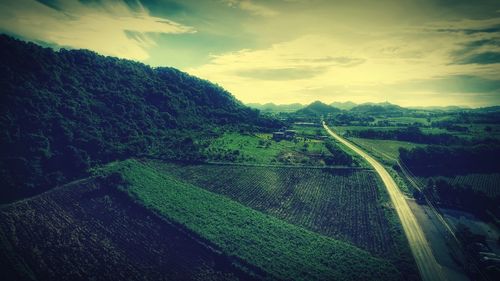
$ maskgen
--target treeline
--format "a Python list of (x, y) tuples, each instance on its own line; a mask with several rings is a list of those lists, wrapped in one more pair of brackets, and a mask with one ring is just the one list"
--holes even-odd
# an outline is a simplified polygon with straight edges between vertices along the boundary
[(347, 131), (347, 137), (355, 137), (373, 139), (382, 139), (391, 140), (406, 141), (410, 142), (427, 144), (446, 145), (462, 143), (464, 141), (459, 138), (455, 136), (448, 134), (427, 134), (423, 133), (419, 127), (410, 126), (406, 128), (394, 130), (378, 130), (374, 129), (358, 130), (355, 131), (351, 130)]
[(336, 145), (336, 144), (329, 140), (325, 142), (326, 149), (327, 148), (332, 155), (333, 156), (327, 156), (324, 158), (325, 164), (329, 165), (333, 165), (352, 166), (353, 164), (353, 159), (351, 155), (347, 153)]
[[(500, 197), (493, 198), (480, 191), (476, 190), (469, 186), (465, 186), (457, 184), (452, 184), (446, 180), (440, 179), (433, 181), (432, 179), (428, 181), (427, 185), (422, 191), (425, 196), (434, 202), (436, 202), (441, 206), (466, 210), (483, 217), (488, 217), (488, 211), (493, 213), (494, 217), (500, 217), (500, 207), (497, 202), (500, 202)], [(415, 197), (418, 198), (422, 196), (416, 192)]]
[(497, 164), (500, 157), (500, 146), (496, 145), (490, 145), (482, 144), (471, 146), (436, 146), (432, 145), (423, 147), (418, 147), (411, 150), (400, 148), (399, 153), (400, 160), (412, 171), (418, 175), (432, 176), (433, 175), (447, 175), (467, 173), (475, 173), (500, 172), (500, 165)]
[(4, 202), (40, 192), (46, 188), (54, 186), (83, 175), (88, 166), (145, 154), (185, 160), (198, 160), (201, 156), (197, 140), (223, 128), (237, 130), (271, 129), (281, 126), (276, 120), (262, 117), (258, 111), (244, 106), (229, 93), (220, 87), (172, 68), (154, 68), (132, 61), (102, 56), (86, 50), (61, 50), (57, 52), (37, 45), (16, 40), (0, 34), (0, 87), (1, 91), (0, 114), (0, 197)]

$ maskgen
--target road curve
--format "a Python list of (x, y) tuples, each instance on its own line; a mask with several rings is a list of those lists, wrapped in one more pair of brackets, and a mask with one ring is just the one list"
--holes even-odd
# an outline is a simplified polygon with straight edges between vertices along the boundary
[(418, 267), (421, 277), (423, 281), (440, 280), (446, 280), (440, 266), (437, 262), (427, 241), (422, 230), (404, 197), (394, 180), (383, 166), (376, 160), (361, 149), (346, 140), (335, 133), (323, 121), (323, 126), (328, 133), (334, 138), (351, 149), (365, 159), (375, 170), (381, 178), (389, 194), (391, 200), (396, 210), (402, 224), (406, 236), (409, 242), (410, 247)]

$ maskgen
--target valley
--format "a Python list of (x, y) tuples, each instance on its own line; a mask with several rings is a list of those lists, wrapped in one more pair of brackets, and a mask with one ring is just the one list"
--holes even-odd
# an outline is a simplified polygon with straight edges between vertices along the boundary
[(496, 107), (471, 109), (463, 108), (407, 108), (389, 103), (317, 102), (306, 105), (243, 104), (222, 87), (173, 68), (153, 67), (132, 61), (104, 56), (85, 50), (54, 50), (0, 35), (0, 57), (6, 66), (0, 69), (1, 79), (0, 158), (0, 262), (5, 280), (418, 280), (495, 280), (499, 271), (500, 172), (497, 161), (500, 156), (500, 109)]

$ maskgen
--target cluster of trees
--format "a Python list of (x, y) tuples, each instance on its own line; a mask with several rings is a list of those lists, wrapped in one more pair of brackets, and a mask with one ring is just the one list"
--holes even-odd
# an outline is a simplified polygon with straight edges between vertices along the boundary
[(325, 157), (324, 159), (326, 164), (329, 165), (335, 165), (352, 166), (353, 164), (353, 159), (351, 155), (347, 153), (336, 145), (336, 144), (329, 140), (324, 142), (326, 147), (332, 155), (333, 156)]
[(242, 130), (265, 129), (271, 130), (282, 125), (278, 121), (261, 116), (258, 110), (251, 109), (243, 105), (221, 87), (189, 75), (173, 68), (153, 68), (137, 62), (102, 56), (86, 50), (61, 50), (57, 52), (37, 45), (16, 40), (0, 34), (0, 86), (2, 90), (0, 108), (0, 199), (7, 201), (33, 194), (83, 175), (88, 166), (141, 155), (152, 155), (175, 159), (196, 160), (200, 158), (198, 139), (212, 132), (214, 127)]
[(354, 131), (350, 130), (347, 132), (347, 136), (352, 137), (356, 137), (374, 139), (383, 139), (405, 141), (418, 143), (431, 144), (438, 144), (443, 145), (456, 144), (462, 142), (458, 137), (448, 134), (427, 134), (423, 133), (419, 127), (411, 126), (403, 129), (393, 130), (375, 130), (377, 129), (358, 130)]
[[(465, 186), (457, 184), (451, 184), (448, 180), (440, 179), (433, 181), (431, 178), (423, 191), (423, 195), (434, 202), (438, 202), (440, 205), (448, 207), (461, 209), (469, 211), (481, 216), (487, 217), (487, 211), (493, 212), (497, 218), (500, 214), (500, 206), (498, 206), (499, 198), (493, 198), (480, 191), (476, 190), (469, 186)], [(417, 194), (417, 198), (421, 196)]]
[(449, 131), (462, 132), (468, 132), (469, 128), (465, 126), (457, 125), (454, 121), (450, 121), (446, 120), (444, 121), (436, 121), (431, 123), (431, 125), (432, 127), (441, 128), (445, 129)]
[(419, 147), (409, 150), (400, 147), (399, 154), (400, 160), (414, 172), (419, 175), (425, 175), (429, 176), (436, 175), (445, 175), (475, 173), (500, 172), (500, 167), (497, 160), (500, 159), (500, 146), (496, 145), (491, 145), (481, 144), (472, 146), (436, 146), (432, 145), (423, 147)]

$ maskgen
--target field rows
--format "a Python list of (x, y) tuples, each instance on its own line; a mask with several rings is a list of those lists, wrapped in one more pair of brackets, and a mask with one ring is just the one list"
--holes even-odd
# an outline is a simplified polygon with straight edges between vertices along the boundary
[(291, 223), (328, 236), (348, 241), (359, 247), (379, 256), (386, 257), (393, 251), (396, 246), (390, 231), (391, 227), (385, 215), (384, 210), (380, 203), (376, 175), (369, 170), (348, 170), (269, 167), (256, 167), (205, 165), (181, 166), (170, 164), (157, 164), (160, 168), (179, 178), (209, 190), (229, 197), (245, 205), (284, 220)]
[[(189, 280), (238, 280), (238, 276), (244, 280), (249, 280), (249, 276), (243, 275), (234, 268), (230, 260), (207, 249), (175, 228), (133, 204), (131, 200), (116, 191), (114, 187), (106, 188), (96, 181), (66, 186), (31, 199), (12, 204), (0, 210), (0, 263), (2, 270), (2, 280)], [(13, 268), (12, 272), (3, 272), (8, 268)]]
[[(314, 232), (256, 210), (229, 198), (194, 185), (175, 177), (168, 165), (162, 169), (150, 163), (129, 160), (124, 162), (109, 164), (104, 168), (106, 173), (110, 175), (120, 174), (125, 184), (122, 190), (140, 204), (169, 220), (181, 225), (189, 231), (214, 245), (221, 251), (231, 257), (237, 257), (247, 267), (272, 279), (289, 280), (400, 280), (400, 271), (386, 259), (381, 259), (347, 243)], [(253, 196), (260, 196), (258, 192), (252, 191)]]

